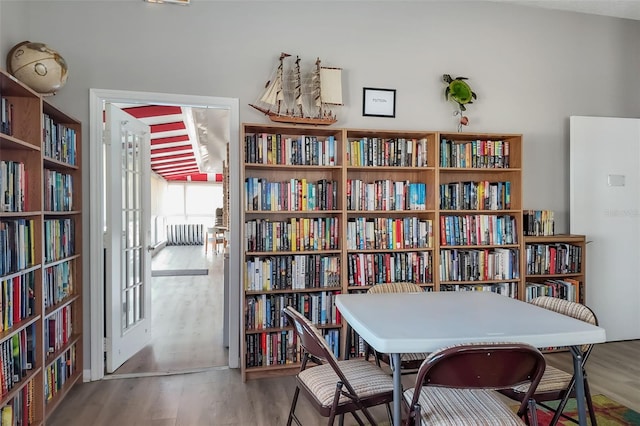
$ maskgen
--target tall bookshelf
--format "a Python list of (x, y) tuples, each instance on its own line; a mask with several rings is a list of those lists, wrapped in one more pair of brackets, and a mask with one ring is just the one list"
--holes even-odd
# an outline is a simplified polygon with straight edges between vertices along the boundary
[(318, 325), (336, 354), (340, 355), (340, 334), (341, 326), (333, 300), (336, 294), (343, 290), (341, 274), (344, 267), (344, 198), (343, 135), (340, 129), (329, 128), (272, 126), (244, 124), (242, 130), (244, 144), (242, 175), (243, 183), (243, 253), (245, 269), (242, 293), (245, 314), (242, 319), (241, 360), (243, 379), (295, 372), (299, 367), (299, 354), (296, 350), (296, 337), (293, 329), (285, 325), (280, 309), (292, 304)]
[[(516, 134), (452, 133), (429, 131), (347, 129), (250, 124), (243, 124), (242, 199), (242, 254), (245, 267), (242, 292), (245, 313), (242, 320), (242, 379), (293, 373), (299, 368), (294, 331), (282, 322), (279, 311), (290, 302), (317, 324), (337, 354), (346, 358), (362, 354), (362, 342), (342, 323), (332, 301), (336, 293), (363, 292), (377, 283), (411, 281), (429, 291), (492, 291), (525, 301), (529, 281), (538, 283), (551, 278), (574, 278), (584, 283), (584, 273), (578, 272), (548, 276), (527, 274), (525, 250), (528, 243), (584, 245), (578, 236), (523, 237), (522, 135)], [(325, 155), (324, 146), (330, 139), (334, 150)], [(292, 204), (292, 199), (301, 199), (300, 204)]]
[(3, 364), (1, 374), (2, 393), (0, 405), (4, 415), (9, 413), (23, 424), (44, 424), (47, 418), (82, 375), (82, 292), (81, 235), (82, 229), (81, 206), (81, 123), (60, 110), (4, 71), (0, 70), (1, 121), (0, 138), (1, 185), (0, 226), (2, 300), (2, 330), (0, 336)]
[(440, 270), (437, 290), (443, 291), (493, 291), (510, 297), (521, 298), (523, 289), (520, 266), (521, 244), (523, 240), (522, 225), (522, 136), (513, 134), (496, 134), (440, 133), (439, 138), (439, 148), (438, 189), (439, 193), (438, 220), (439, 225), (438, 254)]

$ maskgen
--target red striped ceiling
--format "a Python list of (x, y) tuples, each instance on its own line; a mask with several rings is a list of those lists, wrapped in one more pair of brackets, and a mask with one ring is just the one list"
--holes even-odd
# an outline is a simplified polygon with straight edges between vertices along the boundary
[(186, 120), (190, 119), (185, 113), (182, 107), (178, 106), (156, 105), (138, 105), (122, 107), (122, 110), (150, 126), (151, 134), (151, 169), (156, 173), (167, 180), (176, 181), (222, 181), (222, 174), (201, 173), (198, 167), (194, 150), (197, 141), (191, 141)]

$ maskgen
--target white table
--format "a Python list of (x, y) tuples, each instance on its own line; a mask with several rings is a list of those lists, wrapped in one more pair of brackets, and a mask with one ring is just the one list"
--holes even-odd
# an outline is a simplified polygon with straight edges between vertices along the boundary
[(426, 292), (422, 293), (372, 294), (341, 294), (336, 296), (336, 304), (342, 316), (348, 323), (365, 341), (379, 352), (391, 354), (394, 384), (394, 425), (400, 425), (401, 419), (402, 384), (399, 366), (401, 353), (432, 352), (443, 347), (461, 343), (484, 342), (523, 342), (539, 348), (557, 346), (570, 346), (576, 378), (576, 392), (580, 425), (586, 425), (586, 418), (580, 345), (605, 342), (605, 329), (545, 309), (504, 296), (489, 292)]

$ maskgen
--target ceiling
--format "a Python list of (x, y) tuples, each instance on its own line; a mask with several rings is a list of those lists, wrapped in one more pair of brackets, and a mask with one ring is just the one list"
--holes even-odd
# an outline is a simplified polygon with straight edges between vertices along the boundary
[(227, 157), (227, 144), (229, 140), (229, 110), (220, 108), (207, 108), (171, 105), (129, 104), (115, 104), (121, 109), (149, 126), (151, 131), (151, 167), (153, 171), (167, 180), (174, 181), (222, 181), (223, 163)]
[(492, 0), (498, 2), (509, 3), (541, 8), (561, 10), (606, 16), (636, 20), (640, 20), (640, 0)]

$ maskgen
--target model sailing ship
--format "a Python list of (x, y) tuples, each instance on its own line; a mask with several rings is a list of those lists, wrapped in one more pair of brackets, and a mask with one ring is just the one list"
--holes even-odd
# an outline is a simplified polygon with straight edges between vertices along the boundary
[(337, 118), (334, 112), (328, 109), (328, 105), (342, 106), (341, 68), (320, 67), (320, 58), (315, 61), (315, 68), (311, 73), (303, 74), (300, 67), (300, 57), (297, 56), (293, 66), (285, 71), (285, 59), (292, 56), (286, 53), (281, 53), (278, 66), (274, 76), (265, 86), (265, 91), (255, 104), (248, 104), (252, 107), (262, 112), (275, 122), (296, 124), (329, 125), (335, 123)]

